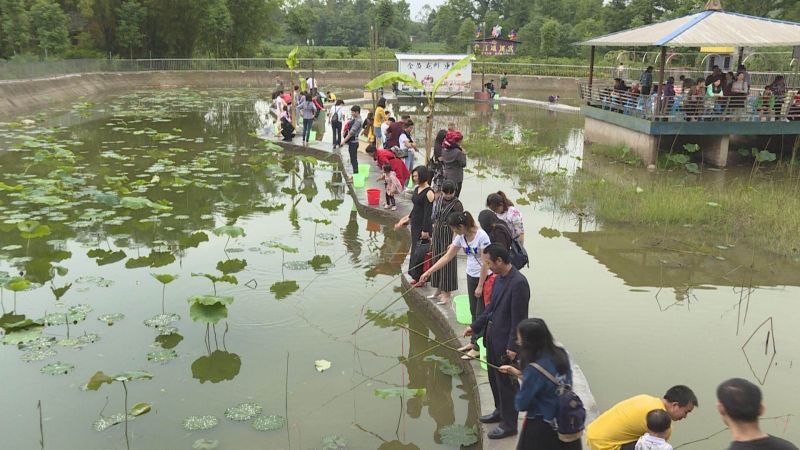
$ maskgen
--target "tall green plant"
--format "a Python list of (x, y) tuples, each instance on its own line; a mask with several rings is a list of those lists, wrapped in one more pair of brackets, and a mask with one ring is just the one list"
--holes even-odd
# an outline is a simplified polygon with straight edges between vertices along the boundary
[[(433, 123), (435, 115), (436, 96), (442, 83), (454, 73), (468, 64), (474, 59), (474, 55), (468, 55), (456, 63), (441, 77), (435, 81), (430, 92), (425, 92), (428, 105), (428, 112), (426, 126), (426, 161), (430, 159), (432, 149), (433, 137)], [(424, 91), (424, 87), (421, 82), (406, 74), (398, 72), (385, 72), (375, 77), (366, 84), (365, 88), (371, 91), (389, 84), (400, 82), (407, 84)]]

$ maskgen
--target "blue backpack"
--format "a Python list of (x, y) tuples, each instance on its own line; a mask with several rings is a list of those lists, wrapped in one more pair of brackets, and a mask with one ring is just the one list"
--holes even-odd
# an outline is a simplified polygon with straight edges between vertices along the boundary
[(582, 401), (578, 395), (573, 391), (571, 386), (561, 382), (552, 374), (537, 363), (529, 364), (536, 369), (557, 386), (556, 391), (558, 398), (558, 407), (555, 419), (555, 427), (559, 440), (563, 442), (573, 442), (580, 439), (585, 428), (586, 412)]

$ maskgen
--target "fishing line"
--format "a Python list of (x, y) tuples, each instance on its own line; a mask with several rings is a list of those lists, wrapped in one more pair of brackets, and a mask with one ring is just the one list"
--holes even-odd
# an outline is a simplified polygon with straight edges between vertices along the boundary
[[(446, 349), (462, 354), (462, 352), (457, 349), (437, 340), (430, 337), (420, 332), (404, 326), (399, 324), (394, 326), (404, 329), (409, 332), (416, 334), (429, 340), (433, 342)], [(477, 361), (481, 362), (495, 369), (499, 369), (499, 367), (479, 358), (471, 358)], [(444, 342), (449, 342), (454, 339), (449, 340)]]

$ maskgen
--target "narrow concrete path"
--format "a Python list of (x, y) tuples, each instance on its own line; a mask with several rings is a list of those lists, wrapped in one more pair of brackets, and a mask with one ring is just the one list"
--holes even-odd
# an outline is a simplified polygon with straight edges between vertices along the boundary
[[(402, 195), (397, 198), (398, 211), (391, 211), (383, 209), (380, 204), (376, 206), (368, 205), (366, 190), (373, 188), (383, 190), (383, 184), (375, 179), (379, 174), (377, 166), (372, 158), (363, 151), (367, 143), (361, 142), (358, 157), (360, 164), (369, 164), (371, 168), (364, 187), (355, 188), (351, 182), (347, 184), (352, 196), (358, 203), (359, 210), (366, 210), (376, 214), (397, 219), (409, 213), (412, 207), (409, 195)], [(450, 336), (460, 336), (466, 325), (458, 323), (452, 303), (445, 305), (438, 305), (426, 297), (434, 293), (434, 289), (428, 286), (411, 290), (407, 296), (414, 304), (430, 314), (435, 322), (446, 328), (445, 332)], [(305, 145), (299, 137), (292, 142), (285, 142), (275, 138), (269, 131), (258, 136), (294, 151), (318, 154), (327, 158), (338, 158), (347, 174), (351, 176), (351, 166), (347, 149), (343, 148), (334, 150), (330, 140), (330, 130), (328, 126), (322, 139)], [(493, 397), (489, 386), (487, 370), (481, 369), (479, 362), (474, 361), (464, 364), (471, 368), (471, 374), (464, 373), (465, 385), (472, 379), (477, 389), (476, 398), (480, 408), (475, 414), (482, 415), (491, 413), (494, 409)], [(598, 409), (587, 380), (579, 365), (573, 359), (572, 364), (574, 389), (584, 402), (587, 412), (587, 424), (598, 416)], [(481, 425), (482, 439), (481, 443), (484, 450), (512, 450), (516, 448), (516, 437), (499, 440), (488, 439), (487, 434), (495, 425)], [(458, 259), (459, 289), (453, 296), (466, 293), (465, 259), (461, 254)], [(409, 278), (405, 273), (401, 280), (404, 290), (410, 289)], [(458, 347), (467, 343), (468, 339), (460, 338)], [(408, 256), (404, 263), (404, 267), (408, 267)], [(524, 414), (520, 414), (520, 420), (524, 419)]]

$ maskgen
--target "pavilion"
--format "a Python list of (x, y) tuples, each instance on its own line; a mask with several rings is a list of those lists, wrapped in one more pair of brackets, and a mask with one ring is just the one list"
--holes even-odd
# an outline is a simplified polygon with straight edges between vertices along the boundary
[[(674, 145), (678, 137), (699, 144), (703, 150), (705, 159), (718, 166), (725, 166), (728, 161), (728, 151), (730, 140), (739, 141), (761, 137), (783, 138), (800, 134), (800, 112), (791, 108), (795, 92), (787, 92), (785, 97), (775, 99), (774, 105), (767, 107), (762, 99), (763, 89), (751, 86), (746, 96), (724, 98), (692, 98), (688, 95), (662, 96), (668, 48), (685, 47), (738, 47), (739, 58), (737, 65), (741, 62), (744, 48), (767, 47), (800, 47), (800, 24), (727, 12), (723, 11), (719, 0), (710, 0), (703, 12), (610, 34), (576, 44), (591, 47), (590, 73), (587, 84), (581, 86), (582, 111), (586, 118), (586, 141), (615, 145), (624, 144), (637, 152), (646, 164), (655, 164), (660, 144)], [(653, 75), (653, 91), (658, 93), (647, 95), (629, 94), (610, 86), (598, 86), (594, 79), (595, 47), (655, 47), (660, 49), (659, 66)]]

